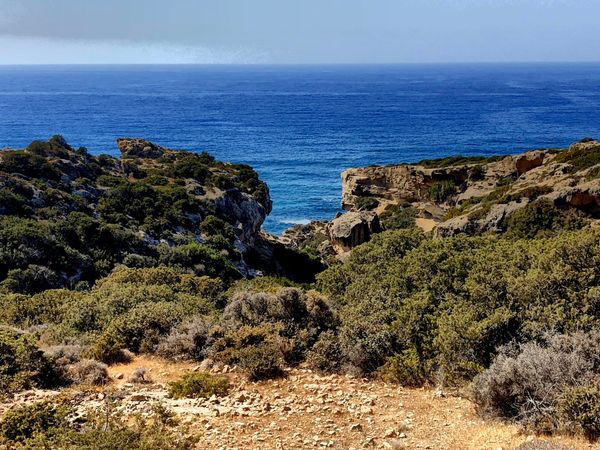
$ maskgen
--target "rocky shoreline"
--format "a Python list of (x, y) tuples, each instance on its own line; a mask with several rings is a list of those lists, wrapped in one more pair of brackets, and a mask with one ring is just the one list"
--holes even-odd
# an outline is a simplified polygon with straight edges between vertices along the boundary
[(573, 211), (586, 223), (597, 224), (600, 219), (600, 141), (586, 139), (565, 149), (548, 149), (529, 151), (515, 156), (471, 157), (454, 157), (418, 163), (348, 169), (341, 174), (342, 188), (341, 206), (348, 212), (326, 222), (312, 222), (306, 225), (297, 225), (285, 231), (280, 238), (280, 242), (300, 248), (310, 247), (321, 255), (326, 262), (341, 259), (353, 248), (369, 240), (373, 234), (389, 228), (381, 224), (380, 218), (391, 208), (414, 211), (414, 225), (437, 236), (450, 236), (462, 233), (472, 235), (490, 232), (501, 233), (506, 231), (506, 221), (513, 213), (535, 202), (545, 202), (562, 211)]

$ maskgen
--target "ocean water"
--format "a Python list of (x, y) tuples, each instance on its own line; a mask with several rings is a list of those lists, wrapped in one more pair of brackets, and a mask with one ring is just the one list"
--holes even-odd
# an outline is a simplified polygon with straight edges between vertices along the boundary
[(340, 209), (340, 171), (350, 167), (413, 161), (456, 154), (465, 155), (515, 153), (534, 148), (565, 146), (586, 136), (600, 137), (600, 64), (487, 64), (481, 65), (279, 66), (44, 66), (30, 67), (0, 66), (0, 147), (21, 147), (36, 139), (45, 139), (59, 132), (74, 146), (85, 146), (93, 153), (117, 154), (115, 137), (143, 137), (167, 147), (211, 152), (219, 159), (251, 164), (269, 185), (275, 206), (264, 227), (275, 234), (295, 223), (331, 218)]

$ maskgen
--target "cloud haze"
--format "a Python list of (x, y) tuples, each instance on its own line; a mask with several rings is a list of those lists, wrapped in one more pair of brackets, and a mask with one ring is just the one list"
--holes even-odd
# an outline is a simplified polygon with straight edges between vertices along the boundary
[(600, 36), (597, 32), (597, 19), (600, 15), (600, 0), (309, 0), (295, 1), (273, 0), (144, 0), (0, 0), (0, 63), (71, 62), (137, 62), (279, 62), (283, 63), (366, 62), (536, 61), (600, 60)]

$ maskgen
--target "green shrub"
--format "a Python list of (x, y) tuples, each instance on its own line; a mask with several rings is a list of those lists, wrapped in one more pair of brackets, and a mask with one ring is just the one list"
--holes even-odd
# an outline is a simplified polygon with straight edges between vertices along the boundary
[(234, 231), (230, 224), (212, 215), (208, 215), (200, 224), (200, 229), (203, 234), (207, 236), (215, 236), (219, 235), (222, 236), (229, 241), (233, 239), (235, 235)]
[(0, 327), (0, 391), (9, 391), (18, 390), (34, 386), (39, 387), (52, 387), (58, 385), (61, 381), (56, 367), (50, 358), (46, 357), (36, 344), (34, 336)]
[(0, 423), (0, 433), (2, 437), (10, 442), (23, 442), (33, 437), (38, 434), (51, 435), (57, 433), (62, 429), (68, 427), (67, 417), (70, 411), (67, 407), (59, 406), (46, 402), (39, 402), (34, 404), (19, 406), (10, 410), (5, 414)]
[(184, 311), (180, 305), (169, 302), (158, 302), (156, 303), (143, 303), (138, 305), (125, 314), (119, 316), (110, 323), (88, 351), (90, 357), (106, 363), (120, 362), (121, 350), (126, 349), (135, 352), (153, 353), (160, 342), (161, 337), (167, 334), (175, 324), (179, 323), (184, 316)]
[(516, 237), (523, 238), (533, 238), (542, 233), (547, 233), (551, 231), (570, 230), (574, 230), (582, 228), (586, 224), (581, 214), (574, 209), (560, 209), (556, 207), (549, 201), (540, 199), (525, 206), (515, 211), (509, 215), (506, 221), (506, 229), (508, 233)]
[(600, 326), (598, 281), (600, 277), (600, 241), (598, 231), (590, 227), (577, 231), (566, 231), (551, 237), (529, 240), (493, 236), (473, 237), (459, 236), (440, 239), (428, 238), (416, 230), (388, 231), (376, 235), (371, 241), (356, 248), (343, 263), (333, 266), (318, 276), (318, 289), (327, 294), (340, 322), (336, 330), (345, 370), (364, 375), (373, 375), (387, 362), (397, 364), (406, 350), (413, 349), (426, 379), (449, 384), (462, 384), (489, 366), (496, 353), (496, 348), (517, 338), (521, 342), (541, 338), (545, 330), (566, 332)]
[(443, 203), (449, 200), (453, 196), (457, 193), (457, 188), (455, 184), (452, 180), (444, 180), (440, 181), (434, 181), (431, 185), (427, 190), (427, 197), (433, 201), (439, 203)]
[(488, 157), (482, 156), (467, 156), (457, 155), (443, 158), (428, 160), (422, 160), (415, 164), (430, 168), (440, 168), (472, 164), (485, 164), (501, 160), (506, 156), (501, 155)]
[(600, 145), (596, 145), (589, 147), (579, 146), (575, 146), (572, 148), (561, 152), (556, 155), (554, 162), (565, 163), (569, 164), (569, 173), (574, 173), (594, 166), (600, 163)]
[(237, 364), (251, 381), (256, 381), (270, 379), (280, 377), (284, 375), (283, 366), (283, 362), (278, 349), (271, 345), (265, 344), (256, 345), (243, 347), (238, 350), (236, 356)]
[(357, 197), (354, 201), (354, 209), (360, 211), (366, 211), (373, 210), (379, 206), (379, 202), (377, 199), (370, 197)]
[(377, 373), (380, 378), (387, 382), (398, 383), (404, 386), (421, 386), (426, 380), (426, 372), (423, 366), (422, 360), (417, 353), (415, 349), (408, 349), (399, 354), (389, 357), (384, 364), (378, 369)]
[(597, 439), (600, 434), (600, 389), (596, 386), (576, 386), (565, 389), (558, 400), (558, 409), (562, 419), (568, 429), (572, 430), (577, 429), (591, 439)]
[(410, 228), (415, 226), (415, 220), (419, 211), (412, 207), (404, 207), (397, 205), (388, 205), (385, 210), (380, 216), (380, 220), (382, 225), (385, 230), (390, 230)]
[(208, 398), (212, 396), (222, 397), (228, 395), (230, 388), (230, 384), (227, 377), (219, 376), (204, 372), (191, 372), (182, 376), (179, 380), (169, 383), (168, 396), (175, 399), (184, 398)]
[(66, 419), (67, 408), (44, 403), (39, 406), (25, 406), (8, 413), (11, 422), (6, 424), (10, 435), (5, 441), (10, 447), (25, 448), (33, 450), (59, 449), (64, 450), (190, 450), (195, 447), (198, 438), (191, 434), (186, 427), (173, 428), (178, 425), (173, 413), (160, 404), (153, 405), (151, 414), (146, 417), (137, 417), (132, 421), (115, 412), (112, 401), (107, 401), (101, 411), (90, 413), (73, 423)]
[(283, 375), (283, 356), (282, 351), (283, 343), (276, 326), (265, 324), (257, 326), (243, 326), (234, 331), (230, 331), (214, 343), (211, 350), (215, 359), (230, 365), (237, 365), (247, 376), (250, 380), (254, 381), (278, 377)]
[(313, 368), (322, 372), (336, 373), (342, 370), (343, 360), (343, 355), (339, 338), (331, 331), (325, 331), (319, 335), (318, 339), (308, 354), (306, 359), (309, 365)]
[(286, 362), (293, 364), (303, 360), (308, 350), (314, 343), (321, 332), (333, 327), (336, 319), (328, 304), (324, 298), (314, 292), (305, 293), (295, 288), (282, 288), (275, 294), (255, 293), (257, 294), (239, 293), (233, 296), (230, 302), (224, 310), (222, 323), (227, 330), (236, 330), (243, 326), (257, 327), (262, 324), (273, 324), (279, 335), (286, 340), (284, 355)]

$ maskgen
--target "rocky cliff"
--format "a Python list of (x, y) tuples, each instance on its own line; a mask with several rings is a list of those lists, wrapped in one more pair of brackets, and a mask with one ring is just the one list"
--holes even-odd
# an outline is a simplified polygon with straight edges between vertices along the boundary
[(426, 161), (413, 165), (408, 164), (350, 169), (342, 173), (342, 206), (348, 210), (373, 210), (382, 215), (391, 207), (410, 208), (416, 212), (417, 224), (430, 221), (436, 235), (444, 236), (459, 233), (477, 234), (490, 231), (497, 232), (505, 231), (509, 217), (528, 205), (547, 203), (561, 212), (571, 211), (583, 222), (595, 222), (600, 216), (600, 141), (587, 139), (564, 149), (548, 149), (532, 151), (515, 156), (479, 157), (469, 158), (457, 157)]
[[(210, 154), (168, 149), (143, 139), (123, 138), (117, 140), (121, 158), (91, 155), (84, 148), (74, 149), (59, 135), (46, 142), (35, 141), (23, 150), (0, 150), (0, 290), (31, 292), (58, 287), (74, 287), (79, 283), (90, 284), (122, 263), (131, 267), (172, 266), (196, 274), (230, 279), (267, 273), (282, 275), (301, 281), (311, 281), (309, 256), (285, 253), (261, 233), (261, 227), (272, 206), (267, 186), (250, 166), (216, 161)], [(303, 271), (294, 270), (299, 258)]]

